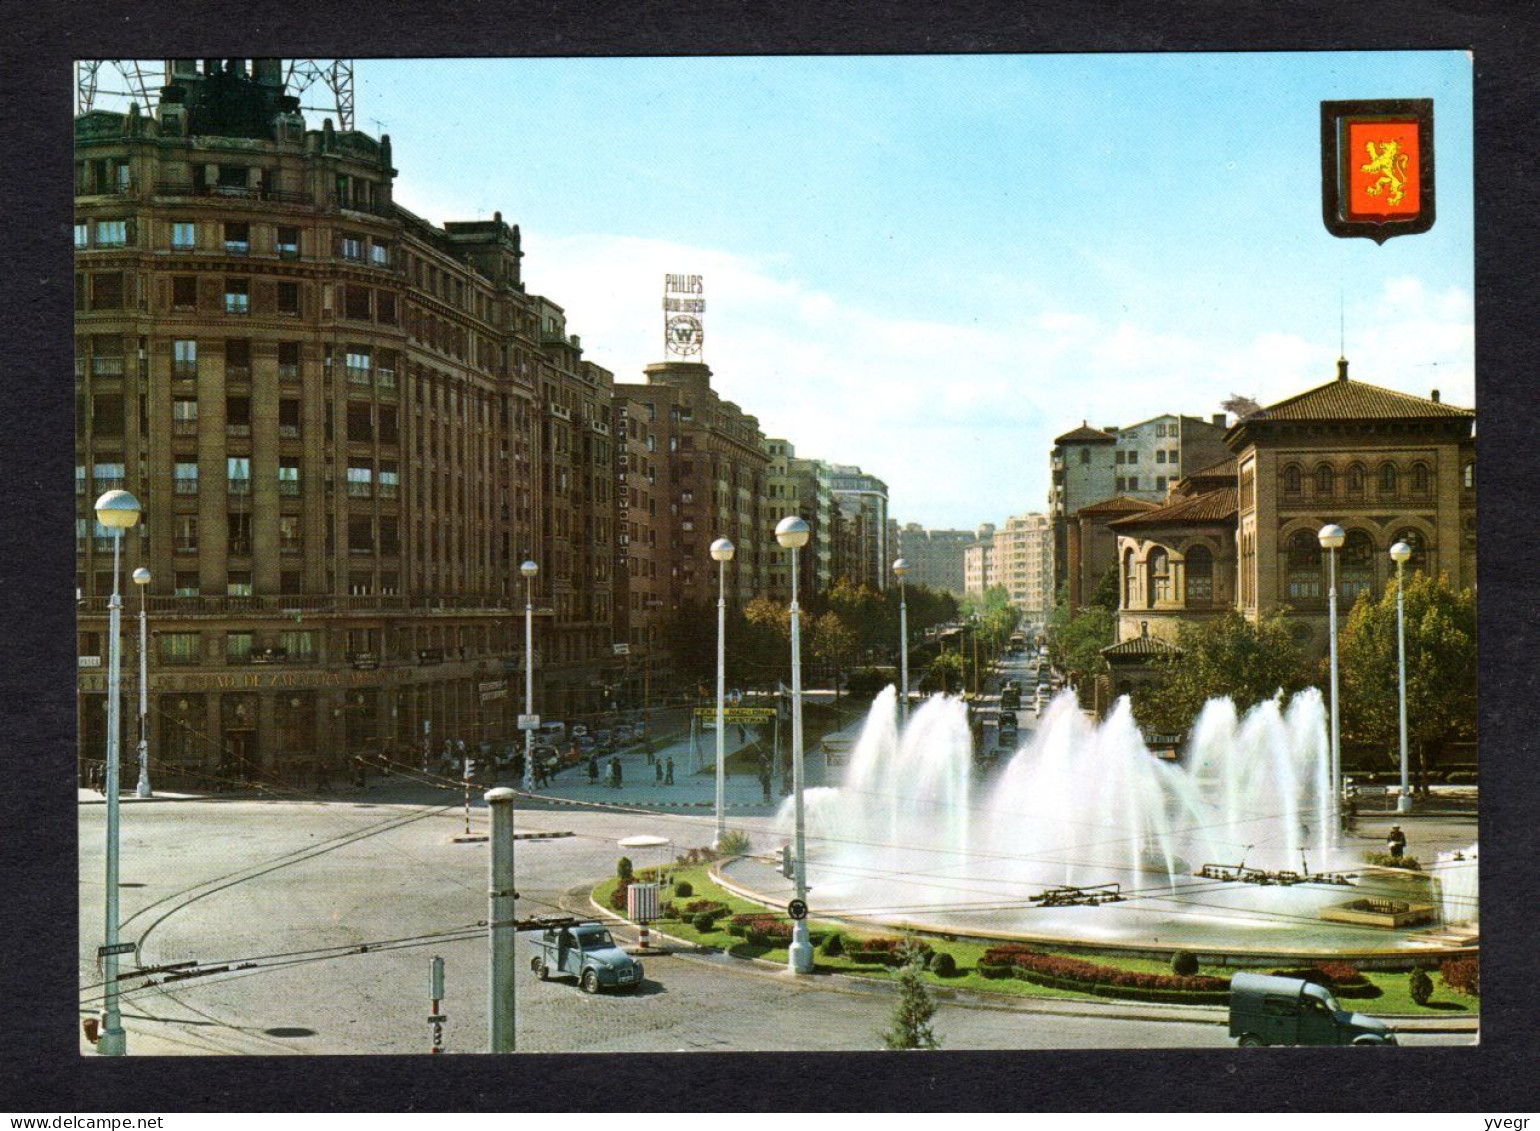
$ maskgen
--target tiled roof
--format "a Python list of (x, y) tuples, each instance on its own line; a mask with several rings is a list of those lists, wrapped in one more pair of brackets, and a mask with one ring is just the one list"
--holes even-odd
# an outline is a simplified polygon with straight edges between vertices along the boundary
[(1337, 379), (1267, 407), (1257, 416), (1249, 419), (1297, 421), (1364, 419), (1471, 418), (1476, 414), (1471, 410), (1349, 379)]
[(1134, 514), (1108, 524), (1119, 529), (1137, 526), (1147, 526), (1218, 523), (1233, 519), (1238, 509), (1238, 491), (1230, 487), (1207, 492), (1190, 498), (1181, 499), (1151, 511)]
[(1184, 479), (1227, 477), (1231, 478), (1235, 477), (1238, 471), (1238, 460), (1232, 456), (1204, 468), (1194, 471), (1183, 477)]
[(1179, 648), (1151, 636), (1143, 635), (1101, 649), (1101, 654), (1106, 657), (1153, 656), (1166, 656), (1181, 652)]
[(1116, 442), (1114, 437), (1105, 432), (1088, 426), (1083, 423), (1081, 426), (1056, 438), (1054, 442), (1057, 445), (1066, 443), (1089, 442)]
[(1087, 515), (1093, 516), (1130, 514), (1157, 509), (1160, 504), (1145, 500), (1119, 495), (1083, 507), (1074, 512), (1074, 516)]

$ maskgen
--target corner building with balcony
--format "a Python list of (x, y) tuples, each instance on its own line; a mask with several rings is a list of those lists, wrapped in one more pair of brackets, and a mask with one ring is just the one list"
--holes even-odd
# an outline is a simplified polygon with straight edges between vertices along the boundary
[[(124, 575), (149, 566), (151, 773), (208, 785), (235, 780), (294, 780), (357, 754), (409, 761), (511, 740), (521, 697), (523, 589), (518, 561), (537, 560), (536, 709), (555, 716), (599, 708), (610, 671), (613, 456), (609, 434), (608, 372), (584, 361), (555, 304), (523, 290), (519, 230), (495, 219), (436, 227), (393, 203), (390, 138), (306, 127), (277, 60), (172, 61), (154, 114), (92, 112), (75, 119), (77, 589), (80, 596), (79, 731), (83, 758), (104, 749), (106, 625), (113, 545), (90, 511), (101, 491), (124, 486), (139, 498), (145, 515), (125, 540)], [(125, 631), (125, 673), (136, 671), (133, 634)], [(126, 624), (141, 596), (125, 583)]]

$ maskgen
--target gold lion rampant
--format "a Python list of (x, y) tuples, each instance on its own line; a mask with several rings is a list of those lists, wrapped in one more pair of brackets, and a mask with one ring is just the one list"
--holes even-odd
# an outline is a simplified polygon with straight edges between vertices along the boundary
[(1399, 142), (1389, 139), (1380, 146), (1371, 141), (1364, 145), (1370, 161), (1360, 166), (1360, 171), (1372, 174), (1383, 174), (1364, 190), (1370, 196), (1377, 196), (1388, 187), (1387, 203), (1394, 206), (1403, 200), (1408, 159), (1408, 155), (1400, 151)]

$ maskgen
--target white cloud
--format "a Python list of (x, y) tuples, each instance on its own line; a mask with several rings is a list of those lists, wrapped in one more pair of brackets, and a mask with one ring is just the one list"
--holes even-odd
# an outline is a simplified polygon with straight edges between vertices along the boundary
[[(1062, 298), (1001, 325), (896, 317), (855, 304), (796, 278), (795, 261), (783, 256), (763, 260), (668, 241), (598, 235), (551, 238), (526, 234), (526, 284), (563, 306), (590, 359), (613, 370), (619, 382), (640, 382), (644, 365), (662, 359), (662, 276), (668, 272), (700, 273), (706, 278), (706, 356), (718, 392), (758, 417), (765, 434), (791, 439), (800, 454), (858, 465), (888, 481), (895, 517), (935, 525), (971, 526), (1044, 506), (1051, 438), (1087, 419), (1092, 425), (1128, 424), (1169, 410), (1207, 417), (1232, 393), (1245, 393), (1268, 403), (1330, 379), (1335, 370), (1336, 342), (1310, 340), (1267, 324), (1268, 311), (1258, 311), (1258, 330), (1227, 325), (1202, 338), (1092, 310), (1067, 309)], [(1369, 315), (1356, 318), (1348, 346), (1355, 377), (1422, 395), (1437, 384), (1450, 402), (1471, 404), (1473, 317), (1469, 296), (1457, 290), (1435, 294), (1409, 276), (1388, 281)]]

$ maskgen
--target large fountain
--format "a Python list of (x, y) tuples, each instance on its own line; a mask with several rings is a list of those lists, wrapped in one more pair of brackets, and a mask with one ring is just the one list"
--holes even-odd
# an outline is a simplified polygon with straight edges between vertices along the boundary
[[(876, 698), (839, 786), (807, 791), (810, 902), (822, 914), (949, 932), (1087, 942), (1159, 950), (1179, 947), (1229, 954), (1403, 953), (1427, 946), (1425, 922), (1394, 929), (1320, 917), (1333, 907), (1414, 904), (1434, 917), (1441, 893), (1428, 878), (1362, 867), (1361, 850), (1336, 844), (1323, 702), (1313, 689), (1296, 694), (1285, 709), (1274, 699), (1239, 714), (1229, 699), (1212, 700), (1201, 713), (1180, 763), (1155, 757), (1145, 746), (1125, 697), (1100, 724), (1083, 714), (1070, 691), (1052, 701), (1033, 736), (987, 785), (976, 780), (966, 709), (961, 701), (936, 695), (920, 707), (900, 732), (891, 687)], [(1442, 900), (1473, 917), (1475, 868), (1439, 864), (1458, 890)], [(779, 819), (790, 830), (790, 804)]]

